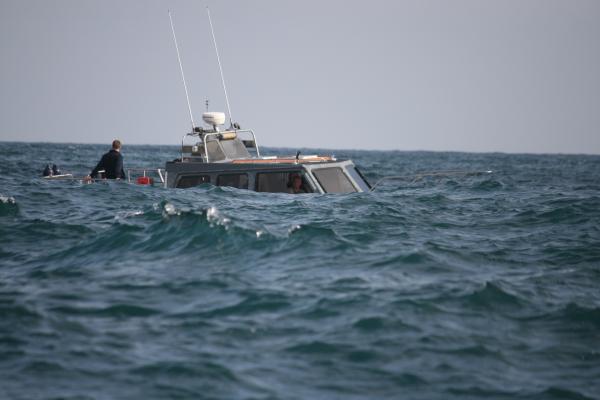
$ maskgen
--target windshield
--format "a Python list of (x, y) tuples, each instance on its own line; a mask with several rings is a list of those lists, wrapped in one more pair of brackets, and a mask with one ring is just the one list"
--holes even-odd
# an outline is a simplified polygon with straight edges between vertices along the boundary
[(326, 193), (349, 193), (356, 192), (356, 189), (340, 167), (332, 167), (328, 168), (323, 168), (313, 169), (313, 173)]
[(223, 150), (228, 159), (250, 158), (250, 154), (242, 142), (238, 138), (233, 140), (223, 140), (220, 142)]

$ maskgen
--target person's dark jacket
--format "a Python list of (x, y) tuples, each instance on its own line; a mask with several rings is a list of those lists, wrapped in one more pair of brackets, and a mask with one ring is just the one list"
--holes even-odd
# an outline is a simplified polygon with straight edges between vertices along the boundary
[(110, 151), (103, 155), (100, 161), (90, 174), (91, 178), (96, 178), (98, 174), (98, 171), (105, 170), (105, 178), (110, 179), (125, 179), (125, 174), (123, 168), (123, 158), (119, 151), (112, 149)]

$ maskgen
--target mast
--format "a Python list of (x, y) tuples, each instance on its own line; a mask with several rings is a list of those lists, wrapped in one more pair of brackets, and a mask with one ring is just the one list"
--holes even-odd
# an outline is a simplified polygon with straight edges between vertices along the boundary
[(225, 96), (226, 103), (228, 111), (230, 123), (230, 127), (233, 127), (232, 116), (230, 105), (229, 101), (223, 72), (216, 40), (212, 22), (209, 7), (207, 6), (206, 8), (209, 22), (213, 41), (215, 49), (217, 59), (220, 72), (222, 84)]
[(168, 10), (169, 17), (175, 46), (176, 48), (177, 56), (180, 68), (182, 80), (185, 92), (188, 108), (190, 118), (191, 126), (191, 132), (194, 132), (195, 124), (193, 118), (191, 106), (187, 87), (183, 69), (180, 54), (176, 37), (175, 31), (171, 14), (171, 10)]

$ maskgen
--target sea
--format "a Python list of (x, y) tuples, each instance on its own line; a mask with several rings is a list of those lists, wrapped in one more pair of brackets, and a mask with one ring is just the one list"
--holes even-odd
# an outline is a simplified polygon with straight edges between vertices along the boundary
[[(207, 185), (186, 189), (169, 189), (115, 181), (84, 184), (79, 180), (49, 181), (40, 177), (48, 162), (79, 177), (90, 172), (108, 145), (0, 142), (0, 399), (600, 399), (600, 156), (441, 152), (365, 151), (302, 149), (303, 154), (333, 154), (339, 159), (351, 157), (372, 184), (389, 175), (400, 178), (381, 182), (373, 192), (346, 194), (273, 194)], [(160, 167), (179, 156), (178, 146), (123, 146), (125, 167)], [(297, 149), (262, 149), (266, 154), (295, 154)], [(463, 171), (472, 173), (426, 175), (442, 171)]]

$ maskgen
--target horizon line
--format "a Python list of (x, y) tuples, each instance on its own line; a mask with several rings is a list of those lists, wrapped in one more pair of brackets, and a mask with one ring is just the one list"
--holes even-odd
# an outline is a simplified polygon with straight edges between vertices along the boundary
[[(264, 145), (260, 147), (272, 149), (304, 149), (308, 150), (345, 151), (385, 152), (408, 152), (437, 153), (456, 153), (479, 154), (495, 154), (518, 155), (546, 155), (550, 156), (554, 155), (585, 156), (600, 156), (600, 153), (568, 152), (554, 152), (508, 151), (489, 150), (481, 151), (457, 150), (439, 150), (417, 149), (384, 149), (362, 148), (364, 149), (350, 148), (311, 147), (301, 146), (274, 146)], [(41, 141), (33, 141), (23, 140), (21, 141), (0, 139), (0, 143), (27, 143), (50, 144), (56, 145), (60, 144), (79, 145), (109, 145), (110, 143), (77, 142)], [(167, 146), (180, 147), (180, 144), (152, 143), (124, 143), (123, 146)]]

